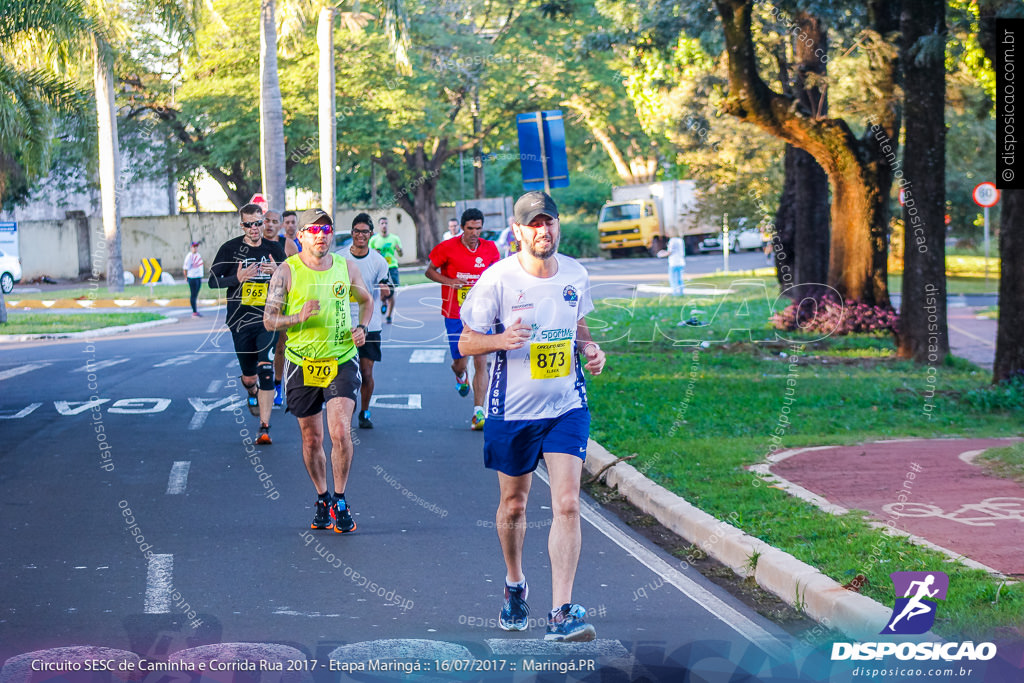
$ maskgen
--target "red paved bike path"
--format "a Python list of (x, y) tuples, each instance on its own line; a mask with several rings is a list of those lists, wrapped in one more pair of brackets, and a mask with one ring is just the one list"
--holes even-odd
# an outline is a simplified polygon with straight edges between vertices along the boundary
[(1024, 486), (1013, 481), (989, 475), (980, 467), (964, 460), (963, 454), (1011, 444), (1015, 439), (924, 439), (880, 442), (799, 452), (770, 466), (771, 472), (824, 498), (835, 505), (868, 511), (878, 520), (972, 559), (1005, 574), (1024, 577)]

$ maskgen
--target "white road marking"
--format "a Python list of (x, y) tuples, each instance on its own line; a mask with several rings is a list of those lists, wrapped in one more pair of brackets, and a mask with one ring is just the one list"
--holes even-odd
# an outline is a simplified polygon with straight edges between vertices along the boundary
[(446, 357), (446, 351), (443, 349), (416, 349), (411, 355), (409, 363), (443, 363)]
[(175, 461), (172, 466), (168, 481), (167, 494), (172, 495), (180, 494), (184, 493), (187, 484), (187, 480), (190, 467), (190, 461)]
[(132, 398), (130, 399), (121, 399), (112, 404), (108, 411), (109, 413), (122, 414), (151, 414), (163, 412), (171, 404), (171, 399), (163, 398)]
[(207, 393), (214, 393), (220, 389), (223, 384), (223, 380), (216, 379), (211, 381), (207, 389)]
[(29, 372), (49, 366), (52, 363), (29, 363), (8, 370), (0, 371), (0, 380), (4, 380)]
[(225, 367), (228, 368), (236, 367), (240, 367), (237, 358), (235, 358), (228, 362)]
[(109, 359), (93, 363), (91, 362), (72, 371), (74, 372), (89, 372), (91, 373), (129, 361), (129, 358), (122, 358), (118, 359)]
[[(613, 542), (696, 603), (748, 640), (772, 656), (780, 660), (790, 654), (790, 649), (776, 637), (678, 570), (615, 526), (588, 503), (581, 501), (581, 516)], [(546, 469), (538, 468), (534, 473), (551, 488)]]
[(420, 394), (411, 394), (409, 395), (374, 395), (371, 400), (370, 408), (385, 408), (411, 410), (418, 410), (422, 408)]
[(159, 363), (153, 365), (153, 367), (164, 367), (178, 365), (185, 365), (193, 362), (199, 359), (199, 356), (195, 354), (189, 354), (167, 359)]
[[(71, 416), (79, 414), (86, 410), (99, 406), (110, 401), (110, 399), (100, 399), (98, 398), (94, 400), (78, 402), (60, 401), (54, 401), (54, 405), (59, 414), (67, 416)], [(78, 406), (73, 408), (70, 406)]]
[(237, 406), (245, 406), (247, 400), (244, 398), (240, 399), (236, 396), (229, 396), (218, 399), (211, 399), (200, 397), (192, 397), (188, 399), (190, 403), (196, 411), (191, 420), (188, 429), (193, 430), (200, 429), (204, 424), (210, 412), (217, 408), (221, 408), (225, 412), (233, 410)]
[(0, 419), (20, 419), (25, 417), (33, 412), (43, 404), (41, 403), (31, 403), (19, 412), (9, 415), (0, 415)]
[(148, 562), (147, 581), (144, 609), (146, 614), (161, 614), (170, 612), (173, 574), (173, 554), (154, 554)]

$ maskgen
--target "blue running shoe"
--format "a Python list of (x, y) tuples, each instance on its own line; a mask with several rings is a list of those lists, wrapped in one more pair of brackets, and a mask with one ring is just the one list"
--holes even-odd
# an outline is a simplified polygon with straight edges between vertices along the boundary
[(283, 406), (283, 392), (281, 384), (276, 384), (275, 389), (275, 394), (273, 404), (276, 406)]
[(502, 629), (508, 631), (524, 631), (528, 626), (529, 607), (526, 601), (529, 586), (524, 584), (523, 588), (505, 585), (505, 603), (500, 613), (499, 624)]
[(585, 621), (586, 611), (581, 605), (566, 603), (560, 608), (549, 613), (548, 618), (547, 630), (545, 636), (545, 641), (586, 642), (596, 639), (596, 632), (593, 626)]
[(460, 396), (464, 397), (468, 395), (470, 389), (468, 373), (464, 372), (462, 376), (457, 378), (456, 389)]
[(255, 416), (259, 416), (259, 407), (258, 400), (257, 396), (249, 396), (247, 400), (249, 410), (251, 414)]

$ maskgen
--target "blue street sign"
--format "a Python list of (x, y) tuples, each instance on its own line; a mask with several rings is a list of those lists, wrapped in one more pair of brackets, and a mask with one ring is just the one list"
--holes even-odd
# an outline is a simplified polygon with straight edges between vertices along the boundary
[(539, 190), (548, 191), (552, 188), (569, 186), (569, 182), (564, 123), (562, 113), (559, 109), (554, 111), (534, 112), (517, 115), (523, 187), (526, 191)]

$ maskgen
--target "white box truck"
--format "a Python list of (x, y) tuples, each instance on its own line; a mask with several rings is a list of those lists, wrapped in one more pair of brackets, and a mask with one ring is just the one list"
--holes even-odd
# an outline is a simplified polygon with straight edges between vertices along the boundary
[(679, 236), (684, 238), (688, 253), (695, 253), (698, 245), (704, 238), (717, 232), (716, 228), (697, 221), (696, 183), (692, 180), (672, 180), (612, 188), (612, 199), (602, 207), (598, 221), (599, 247), (614, 257), (644, 250), (653, 256), (666, 245), (669, 238)]

